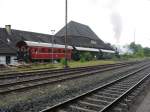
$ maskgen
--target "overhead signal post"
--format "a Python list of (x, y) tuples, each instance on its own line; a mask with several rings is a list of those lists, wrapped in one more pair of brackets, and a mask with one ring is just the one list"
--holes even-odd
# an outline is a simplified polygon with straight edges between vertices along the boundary
[(54, 63), (54, 59), (53, 54), (54, 56), (54, 49), (53, 51), (54, 47), (54, 34), (55, 30), (51, 30), (52, 36), (52, 65)]

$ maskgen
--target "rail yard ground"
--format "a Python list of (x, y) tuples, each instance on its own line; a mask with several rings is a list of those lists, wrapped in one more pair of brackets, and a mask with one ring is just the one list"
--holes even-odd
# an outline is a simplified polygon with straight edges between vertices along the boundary
[[(55, 69), (59, 69), (63, 68), (63, 65), (61, 63), (57, 63), (53, 64), (50, 62), (48, 63), (38, 63), (24, 64), (9, 66), (8, 66), (4, 68), (0, 69), (0, 75), (11, 73), (24, 72), (35, 71), (42, 70)], [(83, 62), (79, 61), (69, 61), (69, 63), (68, 63), (70, 68), (81, 67), (90, 66), (99, 65), (108, 64), (112, 64), (120, 62), (133, 61), (142, 60), (139, 58), (134, 58), (136, 59), (121, 60), (123, 59), (119, 60), (118, 59), (108, 60), (99, 60), (87, 61)]]
[[(144, 97), (142, 98), (144, 98), (143, 101), (141, 99), (141, 103), (137, 106), (135, 107), (137, 107), (135, 112), (150, 112), (150, 106), (149, 108), (150, 102), (150, 92), (147, 92), (147, 95)], [(149, 89), (150, 89), (150, 88), (149, 87)]]
[[(1, 70), (0, 73), (0, 75), (3, 74), (11, 73), (20, 72), (37, 71), (40, 70), (55, 69), (59, 69), (63, 68), (63, 65), (60, 63), (55, 64), (49, 63), (33, 63), (31, 64), (24, 64), (16, 66), (12, 66), (6, 67), (7, 68)], [(81, 67), (87, 66), (100, 65), (107, 64), (111, 64), (116, 63), (121, 61), (115, 60), (96, 60), (94, 61), (89, 61), (83, 62), (77, 61), (79, 62), (75, 61), (71, 61), (68, 63), (70, 68)]]
[(130, 107), (129, 111), (126, 112), (150, 112), (150, 106), (149, 108), (150, 100), (150, 90), (149, 92), (150, 88), (150, 83), (149, 83), (144, 90), (140, 92), (140, 93), (136, 98), (133, 103), (131, 109)]
[[(50, 107), (64, 101), (80, 95), (84, 93), (88, 92), (95, 88), (97, 88), (109, 82), (113, 81), (139, 69), (145, 66), (150, 66), (150, 61), (141, 61), (133, 63), (134, 62), (124, 64), (123, 66), (122, 64), (110, 65), (113, 63), (115, 63), (115, 61), (104, 61), (104, 63), (111, 63), (109, 66), (94, 66), (94, 68), (82, 69), (75, 71), (76, 70), (61, 72), (44, 72), (43, 74), (39, 72), (35, 73), (34, 76), (25, 77), (17, 75), (13, 78), (9, 78), (5, 77), (5, 78), (0, 77), (0, 100), (0, 111), (6, 112), (4, 111), (19, 112), (37, 112), (44, 109), (48, 107)], [(138, 72), (142, 74), (148, 73), (150, 69), (149, 70), (149, 67), (144, 69), (144, 71)], [(93, 63), (89, 62), (88, 63), (88, 65), (98, 65), (96, 61), (93, 61)], [(47, 84), (36, 86), (32, 85), (43, 83), (47, 83), (48, 82), (52, 82)], [(43, 78), (45, 75), (47, 79), (42, 80), (39, 78)], [(18, 90), (16, 89), (22, 88), (23, 86), (25, 89)], [(33, 86), (32, 88), (25, 88), (28, 86)], [(71, 66), (74, 67), (79, 63), (75, 64)], [(7, 90), (10, 90), (4, 94), (3, 91), (7, 91)], [(87, 63), (82, 65), (80, 66), (83, 66), (87, 65)], [(30, 75), (30, 73), (26, 74), (22, 74), (25, 75)], [(16, 82), (20, 81), (17, 86)], [(30, 79), (34, 80), (30, 82), (27, 80), (32, 80)], [(97, 62), (103, 64), (102, 63), (102, 61), (101, 61)], [(27, 81), (27, 82), (21, 83), (23, 81)], [(61, 75), (63, 77), (60, 77), (60, 73)], [(49, 78), (50, 74), (52, 76)], [(12, 83), (12, 85), (7, 84)], [(42, 74), (41, 76), (38, 74)], [(14, 91), (10, 91), (13, 90), (14, 88)], [(56, 76), (53, 75), (58, 75)]]

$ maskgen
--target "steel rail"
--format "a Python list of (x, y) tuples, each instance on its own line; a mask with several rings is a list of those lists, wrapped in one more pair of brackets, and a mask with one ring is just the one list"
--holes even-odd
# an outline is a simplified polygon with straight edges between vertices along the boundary
[(118, 66), (105, 68), (101, 68), (102, 69), (98, 70), (99, 68), (94, 68), (91, 70), (92, 69), (88, 69), (81, 71), (83, 70), (79, 71), (81, 70), (75, 71), (73, 71), (65, 73), (61, 73), (56, 75), (56, 74), (43, 75), (42, 77), (37, 77), (35, 76), (31, 79), (32, 78), (20, 81), (12, 82), (8, 83), (4, 83), (0, 84), (0, 87), (7, 86), (11, 85), (10, 86), (17, 84), (21, 84), (21, 83), (34, 81), (45, 80), (51, 78), (52, 79), (53, 78), (57, 78), (68, 75), (73, 75), (79, 73), (87, 72), (91, 72), (94, 73), (92, 71), (96, 70), (100, 71), (101, 72), (108, 70), (117, 69), (118, 68), (128, 66), (126, 65), (121, 65), (123, 66)]
[[(55, 76), (52, 78), (56, 78), (54, 79), (51, 78), (53, 77), (49, 77), (49, 79), (51, 79), (50, 81), (39, 83), (38, 81), (43, 81), (48, 80), (48, 78), (48, 77), (41, 78), (28, 80), (24, 81), (15, 82), (13, 83), (1, 84), (0, 87), (0, 94), (6, 94), (10, 92), (21, 90), (26, 89), (32, 89), (32, 88), (40, 86), (54, 83), (59, 82), (65, 81), (67, 80), (79, 78), (91, 75), (102, 72), (111, 70), (119, 68), (126, 66), (128, 65), (122, 65), (120, 66), (116, 66), (108, 68), (106, 68), (98, 70), (88, 72), (77, 75), (71, 74), (68, 76), (64, 77), (67, 74), (63, 74), (60, 76), (64, 76), (59, 78), (57, 77), (59, 76)], [(19, 85), (19, 87), (13, 88), (13, 86), (17, 86), (15, 85)], [(25, 84), (25, 86), (20, 86), (20, 84)], [(80, 71), (77, 72), (80, 73)], [(36, 82), (37, 80), (37, 83), (34, 82)], [(34, 84), (31, 84), (32, 83)], [(26, 86), (27, 85), (29, 86)], [(9, 88), (10, 87), (12, 88)], [(8, 88), (10, 89), (7, 89)]]
[[(112, 85), (124, 79), (134, 75), (139, 72), (149, 67), (149, 65), (147, 66), (145, 66), (139, 69), (124, 76), (120, 78), (118, 78), (118, 79), (105, 84), (99, 87), (89, 91), (78, 96), (76, 96), (72, 98), (65, 101), (59, 103), (53, 106), (49, 107), (47, 107), (47, 108), (40, 111), (41, 112), (55, 112), (57, 109), (62, 107), (66, 105), (70, 105), (68, 104), (74, 101), (76, 101), (93, 93), (94, 93), (99, 90), (103, 89)], [(118, 101), (117, 99), (116, 101)], [(101, 112), (100, 110), (99, 112)]]
[(130, 88), (123, 94), (115, 100), (102, 110), (98, 112), (108, 112), (108, 109), (110, 111), (114, 105), (115, 105), (120, 101), (127, 95), (131, 92), (138, 86), (143, 82), (149, 77), (150, 77), (150, 73), (148, 73), (148, 74), (135, 84)]
[(99, 65), (84, 67), (80, 67), (74, 68), (62, 69), (48, 70), (44, 71), (46, 70), (42, 71), (30, 72), (13, 73), (9, 74), (0, 75), (0, 81), (2, 79), (15, 78), (26, 77), (38, 75), (43, 74), (41, 73), (45, 74), (49, 73), (50, 74), (58, 73), (67, 72), (79, 70), (83, 70), (90, 69), (91, 67), (91, 69), (95, 67), (108, 67), (118, 65), (128, 64), (132, 64), (141, 63), (139, 62), (128, 62), (124, 63), (119, 63), (113, 64)]
[(22, 78), (23, 76), (23, 78), (27, 77), (38, 76), (43, 75), (41, 76), (48, 74), (53, 74), (62, 73), (66, 72), (64, 73), (69, 72), (80, 71), (78, 70), (82, 71), (83, 70), (84, 71), (88, 69), (90, 70), (91, 69), (105, 68), (106, 67), (117, 66), (118, 64), (115, 65), (101, 66), (95, 66), (88, 68), (90, 67), (85, 68), (73, 69), (74, 70), (70, 69), (72, 70), (68, 69), (70, 70), (66, 69), (68, 70), (58, 71), (60, 70), (56, 71), (58, 70), (47, 72), (46, 70), (46, 72), (42, 72), (30, 73), (18, 75), (15, 75), (11, 74), (11, 76), (7, 76), (9, 77), (6, 76), (2, 77), (4, 76), (0, 77), (0, 80), (6, 79), (17, 78)]

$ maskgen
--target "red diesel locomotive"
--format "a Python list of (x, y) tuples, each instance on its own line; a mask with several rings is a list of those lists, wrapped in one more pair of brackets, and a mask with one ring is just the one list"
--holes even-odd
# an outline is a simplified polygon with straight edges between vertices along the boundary
[[(41, 60), (56, 59), (60, 59), (65, 58), (65, 45), (56, 44), (46, 43), (39, 42), (27, 41), (21, 41), (17, 43), (16, 46), (18, 49), (18, 54), (17, 52), (18, 56), (17, 55), (18, 59), (19, 60), (31, 60), (29, 61), (36, 60)], [(72, 46), (67, 46), (67, 53), (66, 55), (68, 60), (72, 59), (71, 58), (72, 50), (73, 49)]]

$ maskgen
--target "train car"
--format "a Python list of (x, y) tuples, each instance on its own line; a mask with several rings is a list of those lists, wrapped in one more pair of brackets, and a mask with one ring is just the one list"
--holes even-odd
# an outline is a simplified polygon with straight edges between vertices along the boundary
[(86, 54), (91, 55), (91, 58), (94, 59), (94, 58), (97, 59), (109, 59), (114, 57), (115, 53), (115, 51), (111, 50), (102, 49), (94, 48), (80, 47), (74, 47), (73, 52), (72, 50), (73, 55), (72, 53), (72, 59), (75, 60), (80, 60), (82, 56), (86, 56), (84, 54), (88, 55)]
[[(36, 60), (42, 60), (61, 59), (65, 58), (65, 45), (56, 44), (46, 43), (41, 42), (25, 41), (21, 41), (17, 43), (16, 46), (18, 49), (18, 60), (26, 60), (24, 61), (31, 60), (29, 61)], [(73, 49), (72, 46), (67, 46), (67, 55), (66, 55), (68, 60), (72, 59), (71, 58), (72, 50)]]

